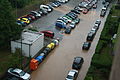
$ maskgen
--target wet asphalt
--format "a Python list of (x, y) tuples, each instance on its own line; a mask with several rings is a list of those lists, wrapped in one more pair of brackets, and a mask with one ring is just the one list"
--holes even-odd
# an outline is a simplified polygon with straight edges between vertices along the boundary
[[(39, 66), (37, 70), (32, 72), (31, 77), (32, 79), (30, 80), (65, 80), (66, 77), (69, 70), (71, 70), (74, 57), (79, 56), (83, 57), (84, 58), (84, 62), (82, 67), (79, 72), (79, 74), (77, 80), (84, 80), (86, 74), (90, 65), (91, 59), (95, 51), (96, 46), (98, 42), (100, 35), (104, 25), (104, 23), (106, 19), (107, 15), (103, 18), (100, 18), (100, 13), (101, 9), (103, 6), (101, 1), (98, 2), (98, 6), (97, 9), (93, 9), (88, 12), (88, 14), (83, 14), (79, 15), (79, 17), (81, 20), (80, 22), (74, 30), (73, 29), (70, 35), (63, 34), (59, 33), (62, 31), (56, 29), (54, 25), (55, 22), (57, 18), (62, 16), (68, 12), (72, 9), (78, 4), (79, 4), (80, 0), (72, 0), (68, 3), (63, 5), (58, 8), (57, 8), (52, 12), (46, 16), (43, 17), (31, 24), (30, 25), (34, 27), (40, 31), (45, 30), (51, 30), (56, 33), (55, 37), (61, 37), (62, 39), (59, 46), (56, 47), (47, 57)], [(100, 19), (102, 22), (98, 31), (93, 41), (89, 50), (87, 51), (83, 51), (82, 48), (83, 43), (86, 41), (86, 38), (89, 31), (90, 31), (94, 24), (97, 19)], [(108, 10), (107, 13), (108, 15)]]

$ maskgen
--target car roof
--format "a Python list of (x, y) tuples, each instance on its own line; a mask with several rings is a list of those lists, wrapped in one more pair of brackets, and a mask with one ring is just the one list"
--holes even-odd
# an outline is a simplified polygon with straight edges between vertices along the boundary
[(42, 32), (45, 33), (43, 32), (53, 33), (53, 32), (49, 30), (44, 30), (46, 31), (40, 31)]
[(80, 61), (84, 58), (80, 57), (75, 57), (74, 60), (74, 62), (82, 62)]
[(19, 69), (16, 69), (18, 68), (14, 69), (11, 71), (13, 72), (19, 73), (23, 70)]
[(75, 72), (71, 70), (72, 71), (69, 71), (68, 75), (74, 76)]

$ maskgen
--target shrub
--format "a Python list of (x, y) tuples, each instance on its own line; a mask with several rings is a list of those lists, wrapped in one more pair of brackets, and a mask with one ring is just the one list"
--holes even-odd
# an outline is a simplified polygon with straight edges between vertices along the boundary
[(116, 9), (120, 9), (120, 5), (116, 5), (115, 8)]
[(103, 48), (104, 47), (106, 47), (104, 46), (108, 43), (106, 42), (108, 41), (100, 40), (99, 41), (96, 48), (95, 53), (100, 54)]

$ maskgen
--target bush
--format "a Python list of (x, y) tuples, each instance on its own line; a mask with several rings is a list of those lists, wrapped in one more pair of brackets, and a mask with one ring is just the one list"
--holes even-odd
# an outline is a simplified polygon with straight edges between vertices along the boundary
[(5, 60), (0, 62), (0, 73), (3, 72), (5, 72), (8, 68), (13, 67), (21, 68), (20, 63), (23, 63), (21, 62), (23, 58), (20, 54), (20, 51), (18, 50), (17, 49), (16, 53), (11, 53), (10, 55), (6, 56), (6, 59)]
[(115, 8), (116, 9), (120, 9), (120, 5), (116, 5)]
[(112, 64), (112, 57), (109, 53), (108, 51), (109, 49), (108, 47), (105, 52), (104, 50), (104, 53), (100, 54), (94, 54), (93, 58), (92, 59), (92, 65), (96, 67), (97, 69), (104, 68), (110, 69), (112, 67), (110, 67)]
[(31, 3), (31, 0), (9, 0), (9, 1), (11, 4), (13, 8), (22, 8), (26, 6), (30, 1)]
[(100, 54), (104, 46), (105, 47), (107, 43), (107, 41), (101, 40), (100, 40), (99, 41), (96, 48), (95, 53)]

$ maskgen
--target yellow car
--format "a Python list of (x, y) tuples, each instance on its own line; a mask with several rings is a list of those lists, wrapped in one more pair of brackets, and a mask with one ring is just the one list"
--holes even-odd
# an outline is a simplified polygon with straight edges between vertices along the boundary
[(28, 24), (31, 23), (29, 22), (31, 21), (26, 18), (18, 18), (19, 21), (24, 22)]
[(55, 45), (55, 42), (54, 44), (53, 42), (49, 44), (48, 43), (47, 48), (54, 49)]

